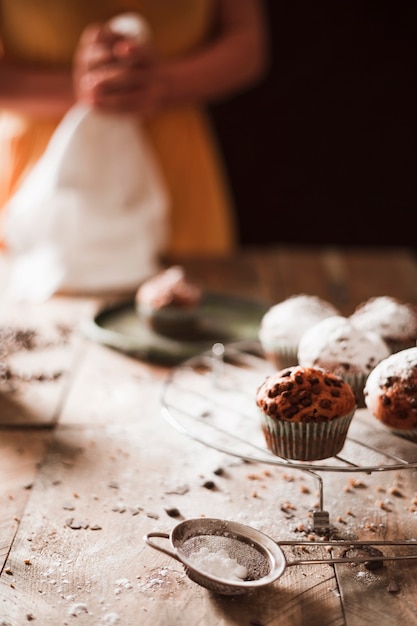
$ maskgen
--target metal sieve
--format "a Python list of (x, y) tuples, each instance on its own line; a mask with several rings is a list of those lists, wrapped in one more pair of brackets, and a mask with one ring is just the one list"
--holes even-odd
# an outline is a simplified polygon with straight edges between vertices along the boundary
[[(144, 538), (147, 544), (182, 563), (189, 578), (193, 581), (209, 590), (222, 594), (231, 595), (246, 593), (273, 583), (283, 574), (287, 566), (302, 564), (362, 563), (379, 566), (386, 560), (417, 559), (417, 553), (409, 555), (386, 556), (371, 546), (382, 545), (401, 545), (417, 547), (416, 542), (370, 541), (355, 542), (335, 541), (287, 541), (277, 542), (265, 534), (248, 526), (235, 522), (212, 518), (196, 518), (182, 521), (173, 528), (170, 534), (156, 531), (147, 533)], [(344, 556), (337, 558), (310, 558), (287, 561), (281, 546), (330, 546), (344, 549)], [(206, 553), (214, 556), (218, 554), (226, 555), (237, 566), (245, 569), (245, 577), (240, 579), (233, 574), (222, 575), (220, 564), (214, 574), (199, 557), (202, 550)], [(165, 547), (154, 541), (155, 538), (170, 540), (170, 548)]]

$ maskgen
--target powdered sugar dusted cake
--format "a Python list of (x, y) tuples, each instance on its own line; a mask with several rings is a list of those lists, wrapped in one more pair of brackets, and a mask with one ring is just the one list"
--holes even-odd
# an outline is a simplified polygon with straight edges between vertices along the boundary
[(138, 288), (135, 297), (135, 304), (139, 317), (155, 332), (172, 337), (185, 339), (193, 336), (197, 333), (198, 317), (198, 309), (203, 296), (202, 289), (187, 277), (185, 270), (182, 266), (174, 265), (147, 280)]
[(350, 319), (343, 316), (332, 316), (320, 321), (305, 332), (300, 340), (298, 352), (298, 360), (301, 366), (320, 367), (340, 376), (349, 383), (354, 390), (357, 397), (358, 406), (364, 406), (363, 393), (364, 385), (369, 374), (380, 361), (389, 356), (390, 350), (382, 338), (376, 333), (363, 330), (355, 326)]
[(317, 322), (330, 316), (338, 315), (339, 311), (333, 304), (314, 295), (302, 294), (296, 294), (272, 306), (266, 313), (261, 321), (259, 332), (259, 339), (266, 356), (279, 369), (297, 364), (297, 353), (299, 340), (305, 331)]
[(403, 435), (417, 441), (417, 346), (396, 353), (381, 361), (370, 374), (365, 385), (364, 394), (366, 405), (374, 416), (382, 423)]
[(417, 338), (417, 307), (411, 304), (403, 302), (396, 298), (389, 296), (379, 296), (371, 298), (358, 306), (355, 310), (351, 317), (352, 322), (358, 327), (364, 330), (371, 330), (378, 333), (386, 342), (390, 348), (392, 352), (415, 346)]
[(172, 266), (147, 280), (138, 288), (135, 299), (137, 304), (149, 307), (155, 309), (159, 309), (169, 306), (175, 306), (181, 308), (193, 308), (199, 304), (202, 296), (201, 289), (198, 285), (192, 282), (186, 277), (186, 273), (183, 266)]

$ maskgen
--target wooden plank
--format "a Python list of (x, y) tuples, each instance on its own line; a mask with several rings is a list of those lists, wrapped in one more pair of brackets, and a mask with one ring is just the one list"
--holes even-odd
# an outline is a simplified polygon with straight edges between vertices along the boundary
[(0, 571), (3, 571), (4, 565), (6, 559), (24, 509), (31, 494), (31, 490), (37, 476), (38, 468), (44, 457), (49, 437), (48, 433), (35, 431), (29, 433), (13, 431), (1, 430), (0, 435)]
[(201, 285), (203, 289), (220, 293), (263, 300), (268, 294), (263, 294), (261, 277), (259, 271), (258, 260), (260, 255), (258, 249), (248, 249), (243, 253), (235, 255), (233, 258), (227, 257), (212, 258), (207, 264), (207, 259), (197, 257), (192, 259), (177, 259), (177, 262), (184, 266), (189, 277)]
[(7, 303), (7, 307), (3, 305), (0, 315), (0, 334), (2, 350), (0, 389), (0, 425), (43, 427), (50, 426), (56, 418), (66, 389), (71, 371), (78, 359), (83, 340), (79, 335), (78, 323), (96, 307), (95, 301), (81, 300), (70, 303), (66, 298), (59, 298), (47, 303)]
[[(278, 539), (303, 538), (303, 533), (294, 530), (302, 524), (316, 496), (309, 482), (297, 470), (265, 469), (262, 464), (240, 462), (194, 443), (159, 422), (151, 407), (138, 424), (116, 424), (98, 428), (59, 427), (37, 482), (34, 486), (6, 567), (11, 571), (0, 593), (11, 613), (5, 613), (8, 618), (21, 619), (23, 610), (39, 618), (49, 616), (63, 624), (73, 611), (85, 610), (103, 620), (112, 613), (128, 622), (134, 619), (138, 605), (144, 610), (143, 624), (164, 624), (163, 600), (170, 596), (173, 622), (179, 624), (181, 614), (186, 624), (199, 619), (208, 624), (218, 624), (220, 607), (225, 624), (245, 619), (281, 626), (285, 624), (302, 624), (307, 613), (311, 624), (343, 624), (338, 593), (342, 589), (353, 614), (369, 615), (369, 595), (384, 590), (380, 574), (360, 577), (361, 565), (352, 573), (350, 566), (338, 566), (340, 580), (336, 583), (330, 566), (291, 566), (272, 587), (242, 599), (214, 597), (188, 580), (178, 563), (142, 544), (143, 533), (153, 530), (169, 531), (178, 519), (203, 516), (223, 517), (227, 506), (227, 517), (258, 527)], [(370, 477), (364, 480), (364, 486), (344, 493), (342, 486), (349, 483), (347, 477), (329, 476), (327, 504), (337, 527), (348, 537), (356, 536), (364, 522), (377, 529), (377, 535), (364, 529), (362, 538), (386, 536), (404, 522), (403, 508), (408, 505), (413, 481), (405, 489), (404, 498), (398, 498), (398, 512), (393, 514), (374, 507), (382, 484), (391, 485), (393, 479), (385, 474), (377, 477), (378, 492)], [(392, 608), (384, 608), (387, 625), (407, 604), (398, 597)], [(385, 567), (383, 581), (387, 584), (399, 569), (396, 563)], [(66, 522), (71, 518), (90, 528), (71, 529)], [(217, 488), (208, 490), (202, 486), (208, 480), (215, 482)], [(177, 508), (180, 514), (175, 520), (165, 510)], [(405, 569), (402, 581), (413, 584)], [(216, 472), (220, 466), (225, 470), (221, 477)], [(356, 517), (345, 514), (349, 506)], [(335, 520), (336, 514), (346, 522)], [(95, 523), (102, 528), (93, 531)]]
[[(32, 620), (44, 624), (135, 624), (158, 626), (187, 624), (297, 626), (321, 626), (361, 626), (376, 621), (383, 626), (402, 620), (415, 624), (416, 563), (386, 562), (381, 571), (370, 572), (362, 565), (289, 565), (279, 580), (266, 589), (240, 597), (217, 596), (188, 579), (180, 563), (146, 545), (142, 536), (151, 530), (168, 531), (180, 520), (201, 516), (235, 520), (259, 529), (279, 541), (319, 537), (311, 531), (311, 511), (319, 505), (318, 481), (299, 469), (254, 462), (223, 454), (176, 431), (162, 418), (160, 400), (168, 369), (134, 359), (85, 339), (79, 330), (83, 317), (92, 315), (103, 299), (54, 299), (42, 305), (3, 307), (0, 325), (7, 319), (24, 324), (29, 320), (50, 338), (55, 322), (64, 320), (72, 329), (70, 343), (18, 356), (16, 366), (66, 367), (67, 379), (52, 390), (30, 381), (31, 391), (18, 391), (17, 397), (25, 408), (0, 413), (9, 430), (2, 430), (0, 440), (1, 570), (0, 579), (0, 622), (14, 626)], [(205, 269), (204, 262), (192, 264), (193, 271), (209, 288), (272, 301), (303, 290), (330, 299), (336, 294), (348, 309), (359, 298), (369, 297), (377, 287), (387, 292), (391, 286), (414, 301), (416, 266), (407, 251), (369, 253), (365, 251), (294, 249), (252, 251), (248, 258), (216, 261)], [(352, 474), (321, 472), (324, 486), (324, 506), (329, 512), (333, 534), (348, 541), (355, 539), (415, 539), (417, 470), (405, 468), (397, 471)], [(387, 434), (364, 409), (355, 416), (355, 434), (374, 444)], [(322, 546), (304, 548), (285, 549), (289, 561), (296, 557), (330, 555)], [(396, 437), (391, 450), (406, 459), (415, 459), (416, 445)], [(359, 463), (367, 463), (374, 455), (365, 449), (354, 458)], [(1, 389), (0, 402), (16, 396)], [(48, 432), (29, 429), (28, 424), (50, 428)]]
[(319, 296), (335, 304), (344, 315), (350, 315), (359, 303), (373, 296), (380, 295), (391, 295), (413, 303), (417, 303), (417, 266), (414, 256), (408, 249), (398, 248), (378, 248), (374, 249), (324, 246), (319, 248), (309, 247), (291, 247), (273, 248), (260, 255), (261, 275), (266, 282), (270, 302), (275, 303), (297, 293), (308, 293)]
[(86, 346), (83, 360), (79, 363), (59, 419), (61, 424), (75, 424), (86, 425), (136, 422), (141, 420), (144, 412), (148, 414), (151, 409), (158, 417), (161, 385), (169, 370), (126, 355), (105, 346), (89, 342)]
[(332, 286), (327, 279), (326, 273), (321, 254), (314, 248), (305, 247), (301, 248), (295, 247), (281, 247), (267, 250), (261, 256), (262, 277), (268, 287), (270, 303), (276, 303), (292, 295), (303, 293), (319, 296), (327, 300), (334, 301), (334, 294), (332, 290)]
[(417, 264), (414, 256), (409, 250), (400, 248), (386, 249), (377, 249), (359, 248), (345, 250), (341, 253), (345, 266), (346, 276), (345, 280), (346, 288), (349, 294), (349, 308), (348, 313), (352, 312), (357, 305), (371, 297), (385, 295), (401, 298), (407, 302), (417, 303)]
[[(235, 518), (248, 522), (255, 514), (266, 530), (270, 520), (285, 519), (284, 513), (277, 514), (275, 497), (272, 502), (264, 496), (253, 497), (254, 479), (248, 479), (248, 466), (184, 438), (160, 422), (151, 408), (137, 425), (110, 425), (98, 428), (58, 427), (46, 461), (33, 488), (6, 566), (12, 574), (2, 573), (0, 591), (0, 607), (7, 607), (3, 617), (16, 624), (30, 612), (38, 622), (67, 623), (73, 612), (80, 611), (80, 619), (94, 618), (99, 624), (116, 614), (121, 622), (134, 624), (140, 610), (140, 624), (146, 625), (167, 624), (166, 598), (170, 600), (170, 624), (198, 623), (213, 624), (247, 623), (300, 624), (308, 610), (310, 624), (343, 624), (339, 597), (332, 591), (336, 587), (332, 569), (327, 566), (289, 568), (283, 577), (260, 593), (237, 599), (233, 597), (216, 597), (187, 578), (180, 563), (148, 547), (143, 540), (144, 533), (154, 530), (168, 531), (179, 519), (204, 516)], [(216, 482), (216, 488), (207, 489), (203, 486), (209, 480)], [(167, 513), (176, 508), (180, 512), (175, 519)], [(215, 473), (221, 465), (226, 472), (221, 476)], [(251, 466), (251, 472), (262, 471), (261, 467)]]
[[(416, 520), (417, 502), (416, 498), (417, 470), (405, 467), (404, 469), (372, 474), (355, 473), (342, 489), (344, 494), (342, 502), (348, 502), (349, 510), (355, 517), (342, 515), (349, 537), (349, 525), (345, 521), (354, 519), (357, 540), (388, 540), (414, 542), (416, 538)], [(417, 620), (414, 603), (409, 600), (417, 594), (417, 560), (407, 561), (384, 561), (383, 567), (371, 571), (363, 565), (350, 566), (336, 565), (338, 584), (341, 591), (347, 621), (359, 626), (363, 626), (367, 623), (377, 623), (383, 626), (401, 622), (415, 624)], [(354, 420), (363, 427), (362, 438), (368, 445), (377, 445), (384, 441), (385, 448), (392, 454), (415, 463), (417, 459), (417, 445), (399, 437), (394, 437), (370, 415), (366, 409), (358, 410)], [(413, 549), (400, 546), (379, 548), (387, 556), (417, 554), (417, 543)], [(370, 456), (364, 451), (356, 453), (356, 459), (359, 464), (370, 463)], [(331, 498), (337, 498), (337, 492), (331, 482), (326, 485), (328, 494), (334, 494)], [(362, 429), (358, 428), (355, 433), (358, 438)], [(388, 436), (390, 444), (386, 444)]]

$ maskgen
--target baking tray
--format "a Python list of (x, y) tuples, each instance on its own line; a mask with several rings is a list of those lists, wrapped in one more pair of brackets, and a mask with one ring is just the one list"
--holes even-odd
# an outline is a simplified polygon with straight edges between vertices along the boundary
[(138, 358), (162, 364), (173, 365), (209, 349), (216, 342), (228, 343), (235, 341), (256, 339), (261, 319), (269, 306), (256, 300), (219, 293), (209, 292), (204, 294), (198, 312), (201, 321), (202, 333), (192, 340), (180, 340), (155, 333), (139, 318), (132, 300), (114, 305), (106, 306), (99, 310), (93, 318), (84, 323), (82, 329), (87, 337), (97, 342)]

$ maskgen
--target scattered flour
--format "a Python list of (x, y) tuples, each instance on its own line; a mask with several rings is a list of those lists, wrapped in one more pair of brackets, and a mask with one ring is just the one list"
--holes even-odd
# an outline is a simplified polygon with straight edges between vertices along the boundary
[(113, 626), (120, 623), (120, 616), (116, 613), (108, 613), (101, 618), (100, 623), (107, 626)]
[(128, 579), (124, 578), (120, 579), (118, 579), (115, 584), (116, 584), (116, 588), (115, 588), (114, 592), (116, 595), (120, 594), (123, 589), (132, 589), (132, 585)]
[(77, 617), (82, 614), (87, 614), (88, 612), (88, 608), (86, 604), (82, 603), (77, 603), (72, 605), (68, 611), (68, 615), (71, 616)]

